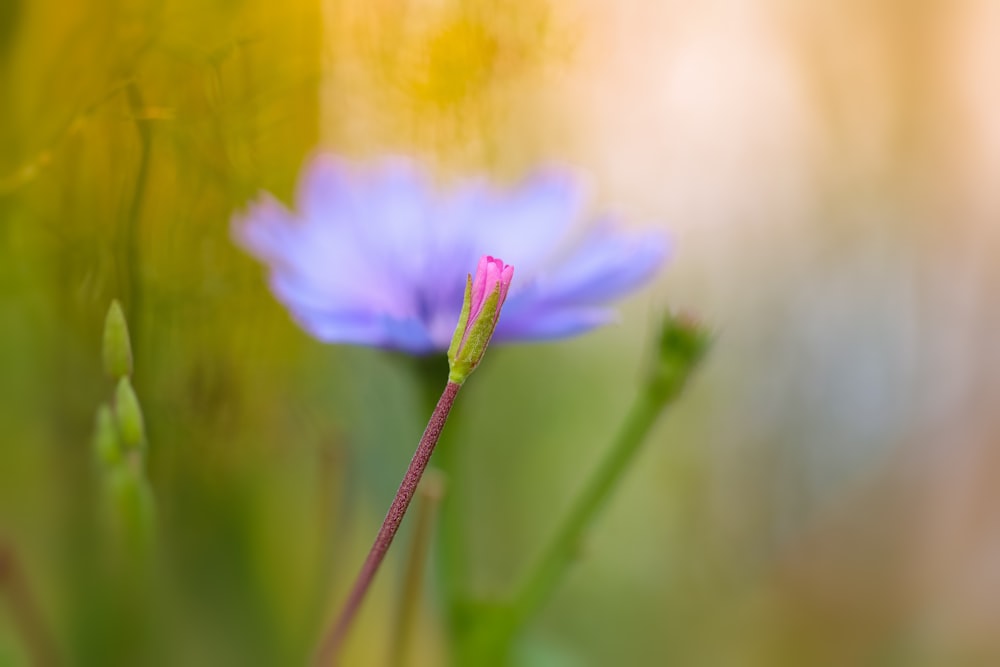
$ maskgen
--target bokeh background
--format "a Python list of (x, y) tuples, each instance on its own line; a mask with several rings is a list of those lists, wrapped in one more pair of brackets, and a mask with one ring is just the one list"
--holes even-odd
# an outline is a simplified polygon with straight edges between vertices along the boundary
[[(522, 639), (515, 661), (524, 665), (821, 665), (1000, 665), (1000, 307), (995, 287), (1000, 283), (1000, 5), (992, 0), (707, 0), (697, 3), (645, 0), (341, 0), (1, 0), (0, 14), (0, 560), (17, 561), (19, 594), (0, 586), (0, 665), (30, 664), (32, 652), (12, 611), (27, 589), (58, 661), (83, 665), (287, 665), (303, 663), (358, 567), (424, 423), (423, 403), (410, 361), (373, 350), (320, 345), (298, 330), (266, 290), (261, 268), (232, 245), (228, 221), (261, 189), (290, 201), (299, 166), (319, 146), (362, 161), (388, 153), (417, 155), (443, 179), (481, 171), (511, 183), (541, 164), (570, 167), (590, 184), (594, 212), (612, 211), (633, 226), (663, 226), (675, 237), (674, 259), (652, 286), (623, 303), (621, 324), (574, 340), (493, 350), (461, 398), (462, 493), (474, 591), (502, 597), (526, 567), (614, 433), (638, 386), (660, 313), (673, 306), (697, 313), (718, 332), (713, 353), (689, 392), (660, 425), (591, 534), (580, 561)], [(110, 532), (91, 437), (96, 409), (113, 391), (99, 364), (102, 320), (112, 298), (121, 299), (132, 330), (136, 386), (149, 429), (148, 475), (156, 501), (155, 549), (141, 565), (124, 558)], [(348, 664), (383, 665), (406, 552), (404, 532), (351, 637)], [(447, 644), (430, 571), (410, 664), (443, 665)]]

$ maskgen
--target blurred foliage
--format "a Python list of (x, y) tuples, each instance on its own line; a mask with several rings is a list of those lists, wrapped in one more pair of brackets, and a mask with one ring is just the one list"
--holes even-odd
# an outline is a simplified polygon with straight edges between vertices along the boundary
[[(27, 664), (39, 642), (25, 639), (24, 618), (66, 663), (85, 665), (300, 665), (354, 575), (423, 426), (422, 365), (376, 351), (318, 345), (298, 330), (268, 292), (260, 270), (231, 243), (228, 219), (261, 189), (290, 201), (303, 158), (319, 145), (353, 156), (412, 152), (448, 174), (475, 168), (514, 178), (548, 157), (588, 165), (629, 215), (661, 218), (683, 232), (664, 293), (721, 325), (703, 375), (669, 422), (657, 426), (642, 458), (581, 549), (581, 559), (517, 649), (517, 665), (830, 665), (983, 666), (997, 664), (995, 527), (997, 363), (996, 135), (989, 2), (656, 3), (514, 1), (1, 0), (0, 9), (0, 559), (14, 553), (17, 577), (0, 567), (0, 666)], [(648, 363), (659, 305), (626, 305), (622, 326), (564, 343), (496, 349), (462, 395), (449, 437), (464, 446), (458, 464), (471, 591), (485, 606), (509, 594), (608, 445)], [(156, 549), (148, 564), (125, 560), (102, 518), (102, 475), (91, 436), (115, 384), (101, 373), (102, 327), (108, 304), (120, 298), (133, 343), (134, 383), (149, 441), (147, 473), (156, 501)], [(395, 614), (408, 533), (406, 525), (350, 640), (347, 664), (382, 664), (389, 655), (386, 627)], [(416, 612), (412, 664), (441, 665), (447, 652), (442, 607), (432, 567)]]
[[(0, 450), (0, 540), (17, 548), (62, 653), (75, 664), (295, 664), (303, 662), (337, 593), (337, 580), (351, 576), (356, 560), (341, 498), (384, 498), (420, 429), (407, 365), (364, 350), (325, 350), (307, 341), (263, 288), (259, 269), (230, 242), (228, 219), (249, 198), (266, 189), (290, 200), (299, 165), (320, 140), (321, 80), (349, 98), (389, 107), (382, 119), (408, 117), (390, 109), (402, 98), (411, 112), (403, 135), (383, 127), (382, 143), (414, 148), (429, 122), (451, 136), (482, 136), (500, 86), (522, 74), (543, 44), (544, 17), (501, 11), (497, 22), (492, 3), (447, 5), (439, 12), (296, 0), (279, 4), (248, 0), (54, 3), (11, 0), (0, 7), (0, 89), (10, 91), (0, 112), (0, 351), (3, 446)], [(158, 551), (148, 568), (123, 567), (104, 539), (96, 458), (88, 446), (98, 408), (114, 389), (101, 375), (101, 318), (114, 298), (120, 299), (131, 330), (135, 391), (141, 398), (149, 442), (148, 471), (157, 499)], [(17, 637), (0, 632), (0, 655), (19, 651)], [(362, 61), (362, 79), (343, 77)], [(350, 469), (362, 469), (364, 482), (351, 482)], [(356, 150), (347, 137), (327, 141)], [(366, 540), (368, 521), (356, 528)]]
[[(261, 187), (289, 195), (301, 159), (316, 143), (320, 8), (311, 2), (95, 2), (80, 3), (6, 2), (0, 46), (0, 89), (9, 91), (0, 114), (0, 292), (3, 442), (0, 452), (0, 539), (17, 546), (59, 641), (59, 652), (74, 664), (290, 664), (307, 652), (322, 599), (315, 580), (275, 591), (256, 574), (277, 556), (254, 546), (272, 526), (256, 522), (261, 454), (280, 440), (250, 437), (239, 427), (249, 414), (266, 412), (290, 441), (313, 442), (321, 439), (286, 405), (270, 399), (287, 378), (279, 370), (295, 357), (299, 335), (262, 293), (254, 267), (231, 246), (227, 222), (233, 210)], [(99, 524), (95, 464), (86, 436), (99, 404), (114, 388), (102, 378), (100, 356), (103, 311), (115, 296), (121, 299), (132, 329), (136, 391), (142, 398), (151, 442), (149, 471), (160, 502), (163, 539), (153, 570), (133, 572), (108, 557)], [(319, 505), (291, 513), (298, 521), (285, 568), (316, 552)], [(283, 594), (290, 595), (298, 620), (281, 623)], [(318, 485), (329, 465), (302, 468)], [(308, 455), (334, 457), (335, 446), (314, 446)], [(283, 456), (302, 456), (290, 445)]]

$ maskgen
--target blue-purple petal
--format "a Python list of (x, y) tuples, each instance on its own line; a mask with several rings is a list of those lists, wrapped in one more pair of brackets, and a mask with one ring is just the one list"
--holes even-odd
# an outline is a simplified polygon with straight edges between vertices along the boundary
[(293, 319), (305, 330), (322, 342), (367, 345), (375, 345), (386, 338), (385, 329), (380, 318), (368, 312), (353, 313), (345, 312), (326, 312), (300, 307), (290, 309)]
[(553, 308), (561, 304), (595, 304), (613, 300), (634, 289), (652, 277), (666, 258), (668, 250), (666, 239), (658, 233), (628, 233), (615, 231), (610, 228), (601, 228), (591, 233), (575, 251), (548, 274), (539, 278), (535, 297)]
[(566, 241), (572, 225), (582, 213), (584, 194), (579, 184), (561, 173), (543, 172), (534, 175), (509, 192), (494, 193), (484, 208), (475, 214), (476, 240), (473, 255), (476, 259), (485, 253), (503, 258), (505, 262), (515, 266), (520, 273), (530, 275), (544, 267)]
[(541, 309), (534, 311), (523, 311), (516, 313), (503, 312), (494, 335), (494, 340), (501, 342), (547, 340), (573, 336), (616, 321), (616, 315), (613, 310), (607, 308), (582, 306), (556, 309)]
[(290, 310), (296, 323), (320, 341), (330, 343), (353, 344), (395, 349), (414, 354), (426, 354), (436, 349), (436, 345), (429, 336), (421, 321), (413, 319), (404, 319), (400, 320), (370, 312), (339, 312), (321, 311), (301, 307)]
[(498, 325), (495, 341), (550, 339), (574, 335), (613, 321), (614, 311), (601, 305), (625, 294), (651, 277), (666, 257), (666, 243), (661, 235), (621, 232), (607, 225), (593, 229), (575, 244), (567, 243), (572, 225), (582, 214), (583, 192), (576, 181), (556, 172), (541, 173), (504, 192), (481, 179), (468, 179), (436, 194), (426, 173), (412, 160), (394, 157), (363, 169), (335, 157), (319, 154), (306, 165), (297, 192), (295, 214), (266, 193), (232, 222), (234, 235), (241, 246), (269, 266), (271, 289), (302, 327), (322, 341), (385, 347), (420, 354), (446, 349), (458, 317), (467, 276), (483, 253), (498, 256), (516, 267), (515, 280)]

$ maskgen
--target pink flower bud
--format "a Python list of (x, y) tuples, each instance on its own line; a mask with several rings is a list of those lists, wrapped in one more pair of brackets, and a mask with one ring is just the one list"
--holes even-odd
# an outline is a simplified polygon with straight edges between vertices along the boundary
[(448, 354), (451, 368), (450, 380), (461, 384), (479, 363), (493, 334), (503, 304), (506, 298), (513, 275), (513, 267), (504, 263), (501, 259), (486, 255), (481, 258), (477, 267), (475, 277), (469, 276), (462, 310)]

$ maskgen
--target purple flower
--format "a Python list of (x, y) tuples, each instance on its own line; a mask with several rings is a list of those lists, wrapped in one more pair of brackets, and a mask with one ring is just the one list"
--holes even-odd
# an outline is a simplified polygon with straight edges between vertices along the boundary
[(497, 342), (550, 339), (574, 335), (611, 321), (615, 314), (604, 304), (630, 291), (652, 276), (666, 256), (666, 243), (659, 233), (623, 233), (604, 220), (574, 237), (571, 226), (583, 215), (583, 194), (578, 184), (562, 173), (538, 173), (511, 190), (500, 190), (481, 179), (463, 181), (440, 191), (414, 162), (400, 158), (384, 160), (372, 166), (360, 167), (329, 155), (316, 155), (301, 175), (293, 213), (266, 192), (233, 222), (236, 241), (270, 268), (270, 288), (302, 327), (322, 341), (376, 346), (420, 354), (447, 350), (460, 313), (467, 276), (482, 255), (500, 256), (518, 267), (518, 280), (510, 291), (493, 339)]

